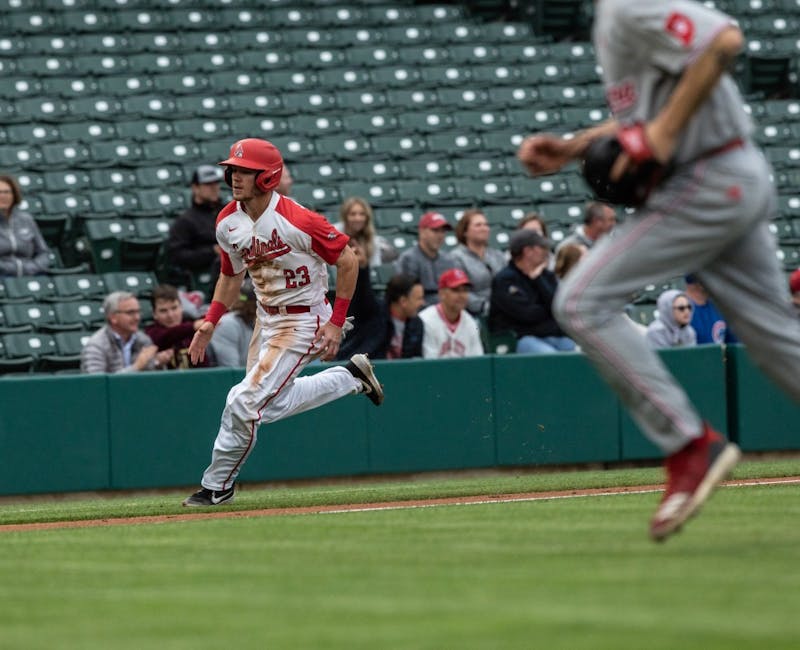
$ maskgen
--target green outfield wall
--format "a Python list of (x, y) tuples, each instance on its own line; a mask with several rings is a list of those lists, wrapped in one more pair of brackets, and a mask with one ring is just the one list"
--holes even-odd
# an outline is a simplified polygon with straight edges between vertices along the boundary
[[(548, 356), (489, 356), (461, 360), (376, 362), (377, 372), (386, 389), (386, 402), (378, 409), (362, 396), (352, 396), (286, 420), (261, 425), (256, 446), (240, 477), (246, 482), (459, 469), (612, 462), (659, 458), (659, 451), (647, 441), (581, 353)], [(0, 494), (12, 494), (184, 486), (196, 485), (207, 463), (228, 389), (242, 377), (242, 370), (210, 369), (203, 370), (117, 375), (12, 376), (0, 379)], [(691, 349), (664, 351), (661, 358), (689, 391), (700, 412), (749, 451), (800, 449), (800, 409), (768, 382), (740, 347), (703, 346)], [(318, 372), (326, 366), (314, 364), (306, 373)]]

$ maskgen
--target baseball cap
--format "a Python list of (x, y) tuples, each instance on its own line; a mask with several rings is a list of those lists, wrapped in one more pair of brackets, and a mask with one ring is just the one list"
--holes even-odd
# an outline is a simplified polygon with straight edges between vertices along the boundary
[(509, 240), (509, 252), (513, 258), (520, 254), (525, 247), (530, 246), (538, 246), (549, 249), (551, 245), (550, 241), (546, 238), (534, 231), (529, 229), (519, 229), (512, 233)]
[(800, 292), (800, 267), (790, 275), (789, 282), (791, 292), (794, 293)]
[(427, 228), (436, 229), (441, 228), (452, 229), (452, 226), (448, 223), (446, 219), (442, 214), (435, 212), (426, 212), (421, 216), (418, 227), (421, 228)]
[(192, 175), (191, 182), (193, 184), (203, 184), (220, 182), (222, 179), (222, 175), (221, 171), (218, 167), (211, 165), (201, 165), (196, 168)]
[(445, 271), (440, 275), (438, 283), (438, 288), (454, 288), (466, 285), (471, 286), (472, 284), (468, 276), (462, 269), (457, 268), (453, 268)]

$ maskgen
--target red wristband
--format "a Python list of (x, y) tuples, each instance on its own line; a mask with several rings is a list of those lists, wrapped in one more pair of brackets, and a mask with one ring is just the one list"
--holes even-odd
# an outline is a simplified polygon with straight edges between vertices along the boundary
[(635, 163), (642, 163), (653, 159), (654, 157), (645, 133), (645, 127), (643, 123), (639, 123), (620, 129), (617, 133), (617, 137), (624, 150)]
[(351, 300), (343, 297), (338, 297), (335, 299), (333, 311), (330, 322), (340, 328), (344, 325), (345, 320), (347, 316), (347, 313)]
[(204, 319), (216, 325), (220, 319), (229, 309), (220, 301), (213, 300), (208, 310), (205, 315)]

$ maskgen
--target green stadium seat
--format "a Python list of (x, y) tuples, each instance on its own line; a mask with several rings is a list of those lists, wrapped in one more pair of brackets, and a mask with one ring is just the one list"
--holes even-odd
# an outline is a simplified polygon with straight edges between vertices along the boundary
[(528, 129), (510, 129), (506, 128), (495, 131), (490, 131), (482, 134), (481, 141), (484, 152), (494, 152), (499, 155), (503, 155), (508, 156), (515, 155), (518, 148), (522, 141), (524, 134), (528, 132)]
[(517, 337), (516, 333), (509, 331), (500, 331), (502, 332), (489, 333), (487, 337), (486, 353), (491, 354), (504, 355), (516, 353)]
[(443, 177), (450, 177), (454, 175), (454, 167), (450, 160), (448, 155), (444, 154), (433, 155), (427, 154), (412, 157), (408, 159), (399, 162), (400, 173), (398, 178), (423, 180)]
[(369, 72), (365, 69), (353, 66), (354, 67), (339, 67), (322, 69), (316, 72), (316, 76), (320, 89), (337, 90), (360, 89), (369, 84), (371, 80)]
[(500, 110), (460, 110), (453, 113), (453, 121), (456, 127), (470, 130), (481, 131), (485, 131), (504, 127), (508, 125), (508, 119), (504, 111)]
[(168, 118), (174, 113), (175, 103), (172, 98), (161, 94), (145, 94), (127, 97), (122, 99), (123, 110), (130, 120), (138, 116), (144, 118)]
[(63, 301), (70, 300), (86, 300), (101, 299), (107, 292), (103, 279), (100, 275), (93, 273), (78, 273), (78, 274), (54, 276), (53, 280), (55, 291), (53, 298)]
[[(457, 130), (431, 134), (427, 135), (425, 139), (427, 146), (427, 151), (434, 154), (443, 153), (449, 153), (452, 155), (459, 155), (470, 152), (485, 152), (488, 141), (484, 136), (474, 133), (466, 133)], [(421, 149), (412, 148), (411, 151), (416, 152), (424, 151), (426, 149)]]
[[(95, 80), (81, 77), (46, 77), (42, 82), (44, 94), (50, 96), (57, 95), (63, 99), (70, 99), (91, 97), (100, 92), (98, 84)], [(75, 112), (74, 107), (71, 111)]]
[(322, 182), (317, 183), (313, 182), (307, 183), (295, 182), (292, 194), (293, 197), (302, 204), (313, 209), (319, 209), (320, 206), (325, 206), (340, 203), (342, 199), (341, 188), (331, 185), (327, 185)]
[(87, 235), (94, 270), (98, 273), (121, 270), (122, 266), (121, 253), (121, 240), (135, 235), (135, 231), (131, 219), (90, 219), (83, 222), (83, 226)]
[(161, 164), (189, 163), (193, 164), (202, 159), (202, 153), (198, 144), (192, 141), (181, 140), (177, 139), (169, 139), (158, 141), (149, 141), (142, 144), (143, 159), (152, 163)]
[(373, 67), (380, 67), (397, 63), (399, 59), (397, 48), (379, 44), (373, 44), (364, 46), (356, 46), (346, 49), (346, 55), (347, 61), (352, 65), (356, 66)]
[(158, 285), (158, 280), (154, 272), (133, 272), (122, 271), (118, 272), (108, 272), (101, 274), (108, 293), (116, 291), (128, 291), (135, 294), (140, 298), (149, 296), (154, 288)]
[(380, 89), (370, 88), (360, 90), (344, 90), (336, 93), (335, 102), (337, 108), (348, 113), (351, 111), (366, 111), (384, 109), (397, 103), (389, 98), (390, 93), (384, 93)]
[(398, 178), (402, 176), (401, 168), (401, 164), (394, 160), (381, 160), (377, 161), (371, 160), (369, 161), (354, 161), (345, 163), (345, 169), (346, 177), (354, 181), (370, 182), (375, 181), (380, 182), (385, 180)]
[(110, 140), (117, 136), (116, 124), (100, 121), (81, 121), (79, 122), (63, 122), (58, 125), (59, 139), (67, 141), (80, 141), (86, 143), (101, 140)]
[(54, 296), (55, 290), (54, 279), (46, 276), (24, 276), (20, 277), (7, 277), (2, 280), (4, 287), (3, 302), (45, 302), (49, 299)]
[(59, 372), (64, 371), (77, 371), (81, 365), (81, 350), (91, 336), (92, 332), (78, 331), (74, 332), (62, 332), (54, 334), (56, 352), (42, 355), (36, 368), (41, 371)]
[(388, 207), (375, 211), (376, 226), (384, 233), (416, 233), (418, 229), (417, 225), (420, 214), (415, 208), (407, 207), (403, 208), (399, 207)]
[(20, 332), (29, 331), (53, 331), (61, 329), (75, 329), (73, 325), (63, 325), (58, 323), (53, 305), (48, 303), (20, 303), (2, 305), (3, 313), (3, 319), (6, 327)]
[(111, 166), (134, 167), (142, 160), (143, 154), (143, 150), (137, 143), (124, 140), (111, 140), (109, 141), (96, 141), (89, 144), (89, 154), (92, 162), (92, 166)]
[(434, 110), (407, 112), (400, 113), (397, 117), (399, 125), (404, 133), (414, 132), (422, 134), (435, 133), (453, 128), (455, 126), (453, 118), (449, 111), (432, 109)]
[(43, 176), (44, 184), (48, 191), (71, 191), (73, 192), (83, 190), (91, 186), (91, 178), (89, 172), (79, 170), (73, 171), (61, 171), (45, 172)]
[(324, 156), (331, 156), (340, 160), (350, 160), (360, 158), (371, 151), (371, 144), (369, 138), (355, 134), (350, 135), (332, 135), (320, 137), (316, 139), (316, 150), (319, 155)]
[(79, 330), (96, 328), (102, 326), (105, 322), (105, 315), (102, 305), (102, 300), (75, 300), (71, 301), (56, 302), (52, 304), (57, 323), (67, 328), (74, 330)]
[(488, 89), (488, 100), (487, 105), (512, 107), (529, 108), (536, 105), (540, 97), (540, 92), (536, 87), (530, 86), (496, 86)]
[(494, 177), (487, 177), (471, 179), (465, 186), (471, 188), (471, 195), (463, 197), (476, 200), (482, 204), (511, 203), (516, 203), (521, 198), (515, 191), (515, 187), (508, 176)]
[(516, 173), (518, 169), (509, 170), (504, 160), (500, 158), (485, 156), (462, 158), (455, 158), (450, 161), (455, 176), (464, 177), (473, 177), (480, 180), (484, 178), (493, 176), (498, 177), (507, 174), (510, 176), (509, 172)]
[(72, 141), (63, 143), (45, 144), (41, 146), (41, 155), (44, 163), (51, 169), (64, 169), (68, 168), (72, 169), (77, 166), (88, 166), (91, 162), (91, 156), (89, 148), (81, 142)]
[(0, 97), (4, 97), (8, 99), (19, 99), (40, 96), (43, 92), (43, 86), (41, 81), (31, 76), (11, 76), (10, 67), (7, 60), (0, 59), (0, 75), (3, 75), (5, 81), (0, 86)]
[(299, 49), (291, 53), (292, 64), (297, 67), (302, 68), (308, 67), (317, 69), (336, 68), (342, 68), (348, 64), (348, 58), (344, 50), (334, 49), (327, 49), (309, 48), (307, 49)]
[(328, 113), (335, 110), (337, 106), (337, 99), (335, 93), (321, 93), (312, 91), (286, 92), (280, 96), (281, 106), (282, 112), (289, 115), (301, 112)]
[[(230, 93), (245, 93), (252, 92), (252, 88), (261, 88), (261, 77), (255, 73), (249, 70), (220, 70), (207, 73), (206, 77), (208, 82), (206, 92), (217, 93), (217, 96), (222, 97), (222, 92), (232, 107)], [(276, 105), (280, 105), (280, 98), (270, 98)]]
[[(196, 73), (190, 70), (180, 72), (164, 72), (152, 75), (153, 92), (166, 101), (174, 97), (204, 93), (212, 93), (211, 82), (208, 74)], [(170, 101), (169, 105), (173, 107), (174, 112), (174, 102)]]
[[(240, 116), (244, 114), (252, 114), (262, 117), (275, 117), (275, 112), (280, 110), (283, 106), (283, 98), (264, 91), (264, 90), (253, 91), (248, 87), (239, 90), (227, 95), (230, 109), (232, 114), (236, 116)], [(335, 99), (330, 103), (335, 105)], [(305, 97), (308, 95), (304, 94), (301, 96)]]
[(420, 70), (414, 66), (392, 65), (387, 66), (383, 66), (371, 70), (371, 77), (374, 87), (383, 88), (387, 90), (395, 88), (415, 88), (419, 87), (422, 77)]
[(397, 200), (398, 194), (394, 180), (389, 179), (387, 180), (366, 180), (360, 181), (354, 180), (341, 182), (339, 185), (342, 200), (348, 197), (357, 196), (365, 199), (373, 206), (393, 205)]

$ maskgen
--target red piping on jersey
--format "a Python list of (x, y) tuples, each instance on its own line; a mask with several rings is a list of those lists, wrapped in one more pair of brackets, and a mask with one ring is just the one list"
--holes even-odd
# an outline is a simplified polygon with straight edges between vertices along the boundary
[[(615, 258), (621, 255), (645, 233), (664, 219), (666, 215), (660, 212), (653, 212), (644, 219), (625, 237), (611, 240), (612, 244), (599, 259), (586, 260), (594, 272), (589, 274), (589, 266), (582, 275), (582, 284), (577, 285), (564, 307), (565, 315), (572, 326), (584, 333), (587, 340), (593, 341), (598, 352), (613, 367), (680, 430), (687, 436), (693, 437), (693, 433), (686, 430), (681, 426), (682, 414), (673, 412), (669, 405), (665, 404), (640, 381), (638, 376), (611, 347), (603, 345), (602, 339), (594, 334), (593, 328), (587, 327), (580, 317), (577, 304), (583, 291), (587, 288), (591, 280), (604, 265), (606, 260)], [(693, 180), (668, 208), (675, 208), (686, 202), (700, 187), (700, 182), (705, 171), (706, 164), (700, 164), (696, 167)]]
[[(239, 460), (223, 482), (221, 489), (225, 491), (228, 482), (237, 471), (249, 453), (253, 444), (255, 437), (256, 428), (261, 420), (261, 413), (274, 398), (277, 397), (292, 377), (295, 372), (305, 358), (309, 355), (315, 344), (313, 339), (307, 350), (299, 359), (273, 395), (269, 396), (258, 410), (258, 418), (251, 422), (250, 432), (250, 436), (247, 447)], [(320, 317), (317, 315), (317, 325), (315, 331), (315, 337), (320, 327)]]

